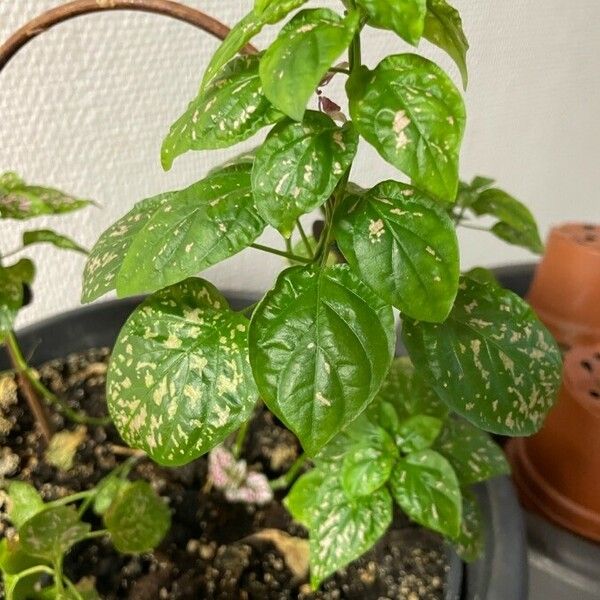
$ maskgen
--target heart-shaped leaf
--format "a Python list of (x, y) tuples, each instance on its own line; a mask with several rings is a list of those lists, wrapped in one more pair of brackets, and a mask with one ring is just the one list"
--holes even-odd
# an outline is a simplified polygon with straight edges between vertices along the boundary
[(294, 520), (310, 529), (312, 522), (312, 517), (315, 500), (319, 490), (327, 476), (324, 470), (320, 469), (314, 469), (298, 478), (284, 500), (284, 504), (292, 516)]
[(231, 311), (222, 295), (209, 283), (200, 279), (192, 278), (153, 294), (132, 313), (121, 332), (114, 348), (108, 374), (107, 394), (110, 413), (121, 435), (130, 446), (143, 449), (157, 462), (164, 465), (178, 465), (186, 463), (209, 451), (250, 416), (257, 396), (248, 359), (247, 340), (247, 319), (241, 314)]
[(172, 126), (162, 145), (161, 156), (162, 165), (166, 170), (170, 169), (175, 158), (189, 150), (196, 150), (224, 148), (248, 139), (263, 127), (275, 122), (283, 117), (263, 95), (261, 82), (258, 74), (259, 58), (256, 54), (236, 57), (223, 68), (210, 85), (191, 102), (185, 112)]
[(345, 456), (342, 465), (341, 476), (342, 486), (347, 496), (351, 498), (368, 495), (382, 487), (390, 477), (394, 463), (398, 455), (393, 441), (384, 429), (380, 429), (382, 438), (377, 444), (373, 443), (369, 444), (364, 443), (353, 447)]
[(444, 0), (427, 0), (427, 11), (423, 33), (424, 37), (437, 46), (448, 53), (457, 65), (461, 74), (464, 88), (466, 89), (468, 81), (466, 55), (469, 48), (468, 42), (463, 30), (462, 22), (459, 12)]
[(491, 432), (508, 435), (530, 435), (540, 428), (547, 413), (555, 401), (561, 376), (561, 354), (555, 342), (527, 304), (516, 295), (494, 284), (463, 277), (455, 305), (447, 320), (441, 324), (433, 324), (405, 319), (403, 325), (403, 338), (413, 363), (426, 377), (442, 400), (454, 410), (476, 425)]
[(120, 297), (156, 290), (182, 280), (247, 248), (262, 232), (266, 225), (256, 210), (250, 184), (251, 162), (238, 162), (213, 172), (204, 179), (181, 191), (164, 194), (140, 203), (132, 211), (103, 234), (90, 253), (84, 276), (84, 300), (89, 301), (115, 286)]
[(433, 390), (415, 370), (413, 365), (408, 357), (398, 357), (393, 360), (385, 380), (381, 387), (373, 404), (383, 402), (388, 403), (394, 407), (399, 419), (406, 419), (411, 416), (418, 415), (429, 415), (444, 421), (448, 413), (448, 409), (440, 400)]
[(93, 509), (96, 514), (101, 516), (108, 510), (113, 502), (131, 483), (127, 480), (112, 474), (109, 474), (98, 483), (96, 487), (96, 493), (93, 502)]
[(259, 70), (265, 94), (274, 106), (293, 119), (301, 121), (310, 98), (321, 80), (335, 61), (349, 45), (358, 26), (358, 13), (352, 10), (345, 19), (328, 8), (302, 10), (285, 25), (277, 38), (262, 57)]
[(435, 444), (435, 449), (447, 458), (454, 468), (461, 485), (468, 485), (489, 479), (496, 476), (509, 473), (510, 469), (502, 449), (495, 443), (487, 433), (461, 419), (454, 418), (448, 420)]
[(48, 243), (58, 248), (62, 249), (71, 250), (85, 254), (87, 254), (87, 251), (73, 240), (66, 236), (49, 229), (42, 229), (40, 230), (35, 230), (25, 231), (23, 234), (23, 246), (27, 246), (40, 243)]
[(314, 500), (314, 506), (310, 531), (310, 555), (311, 585), (315, 590), (324, 579), (360, 556), (372, 547), (388, 528), (392, 520), (392, 499), (388, 490), (384, 487), (369, 495), (348, 498), (335, 476), (325, 480)]
[(341, 208), (337, 211), (336, 236), (340, 249), (351, 266), (374, 291), (405, 314), (417, 319), (438, 322), (444, 320), (450, 312), (458, 290), (459, 270), (459, 250), (454, 226), (448, 215), (434, 202), (410, 186), (394, 181), (386, 181), (364, 194), (347, 196)]
[(320, 206), (329, 198), (343, 174), (347, 171), (357, 151), (358, 137), (351, 123), (338, 127), (332, 119), (322, 113), (307, 111), (302, 122), (298, 123), (288, 119), (272, 129), (265, 142), (258, 150), (252, 173), (252, 186), (258, 211), (268, 223), (277, 228), (287, 237), (291, 235), (298, 217)]
[(455, 202), (458, 182), (459, 151), (465, 127), (465, 108), (459, 92), (444, 71), (428, 59), (412, 54), (391, 55), (382, 60), (373, 72), (365, 68), (349, 79), (347, 86), (351, 116), (358, 131), (386, 160), (408, 175), (416, 186), (447, 202)]
[(73, 507), (59, 506), (41, 511), (25, 522), (19, 529), (19, 538), (22, 549), (28, 554), (49, 561), (56, 561), (76, 543), (85, 539), (91, 528), (89, 524), (80, 521), (78, 513)]
[(512, 244), (524, 247), (535, 253), (543, 253), (543, 244), (540, 238), (536, 222), (532, 214), (525, 205), (502, 190), (497, 188), (489, 188), (482, 191), (470, 207), (478, 215), (488, 215), (498, 218), (499, 222), (494, 225), (491, 230), (496, 236)]
[(28, 219), (43, 215), (59, 214), (73, 211), (89, 205), (91, 201), (78, 199), (55, 189), (26, 184), (16, 173), (9, 172), (0, 175), (0, 218), (7, 218), (21, 220)]
[(121, 552), (134, 554), (151, 551), (160, 543), (170, 527), (171, 519), (170, 512), (163, 500), (156, 494), (148, 483), (144, 481), (137, 481), (127, 486), (118, 496), (104, 515), (104, 522), (109, 532), (114, 546)]
[(38, 491), (30, 483), (19, 481), (10, 481), (8, 488), (8, 516), (13, 525), (18, 529), (29, 519), (44, 509), (44, 503)]
[(442, 430), (443, 422), (438, 418), (426, 415), (414, 415), (403, 421), (398, 426), (396, 432), (396, 443), (401, 451), (405, 453), (410, 453), (426, 449), (430, 447), (436, 439)]
[(388, 369), (394, 350), (394, 330), (392, 309), (371, 292), (350, 270), (346, 264), (322, 269), (314, 266), (289, 268), (280, 275), (275, 286), (263, 299), (254, 312), (249, 334), (252, 369), (262, 397), (269, 408), (297, 435), (306, 451), (312, 456), (339, 431), (358, 416), (374, 397)]
[(225, 65), (256, 35), (260, 32), (265, 25), (276, 23), (282, 19), (290, 12), (304, 4), (307, 0), (267, 0), (255, 5), (255, 9), (242, 18), (230, 31), (213, 56), (206, 70), (202, 83), (201, 89), (205, 90), (210, 83)]
[(368, 23), (372, 26), (395, 31), (398, 35), (411, 44), (417, 45), (423, 33), (425, 16), (427, 11), (427, 0), (357, 0), (357, 4), (364, 9), (369, 18)]
[(462, 516), (462, 501), (459, 483), (450, 463), (441, 455), (431, 449), (427, 449), (410, 454), (396, 464), (390, 480), (392, 492), (397, 502), (407, 515), (417, 523), (451, 537), (455, 537), (459, 534)]

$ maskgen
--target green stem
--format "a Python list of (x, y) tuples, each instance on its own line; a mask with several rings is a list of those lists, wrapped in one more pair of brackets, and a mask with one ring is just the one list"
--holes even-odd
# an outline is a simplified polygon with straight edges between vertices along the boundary
[(93, 489), (72, 494), (56, 500), (46, 503), (45, 507), (56, 507), (70, 504), (78, 501), (84, 499), (95, 496), (97, 492)]
[(238, 430), (236, 436), (232, 450), (233, 456), (238, 460), (242, 452), (249, 428), (250, 423), (250, 419), (246, 420)]
[(349, 69), (338, 67), (331, 67), (329, 70), (329, 72), (350, 75), (351, 71)]
[(13, 600), (14, 591), (19, 581), (27, 577), (38, 574), (48, 574), (55, 577), (55, 573), (53, 569), (44, 565), (38, 565), (22, 571), (11, 577), (11, 582), (6, 588), (6, 600)]
[(109, 531), (106, 529), (100, 529), (102, 530), (98, 530), (92, 531), (85, 535), (83, 539), (87, 540), (105, 536), (109, 535)]
[(76, 599), (77, 600), (84, 600), (84, 598), (71, 580), (65, 576), (63, 576), (63, 579), (69, 589)]
[(276, 479), (270, 482), (270, 487), (274, 490), (283, 489), (289, 487), (297, 477), (304, 465), (309, 458), (303, 453), (296, 459), (288, 471)]
[(314, 258), (314, 254), (310, 244), (309, 240), (305, 231), (301, 223), (300, 219), (297, 219), (296, 224), (297, 222), (297, 227), (305, 247), (309, 257), (312, 259)]
[(109, 417), (98, 418), (88, 416), (82, 411), (77, 411), (68, 406), (62, 399), (48, 389), (36, 376), (34, 370), (30, 368), (22, 353), (15, 336), (14, 332), (10, 332), (6, 338), (6, 343), (12, 356), (15, 360), (16, 366), (21, 375), (25, 377), (34, 390), (44, 398), (51, 404), (55, 405), (67, 418), (76, 423), (97, 426), (103, 426), (109, 424), (111, 421)]
[(63, 575), (63, 555), (59, 555), (54, 561), (54, 570), (55, 574), (54, 578), (57, 594), (60, 598), (64, 594)]
[(301, 257), (288, 252), (282, 251), (277, 249), (254, 243), (255, 244), (251, 244), (251, 247), (258, 250), (269, 253), (286, 258), (293, 261), (304, 263), (309, 263), (312, 261), (304, 257)]
[(250, 316), (257, 305), (258, 305), (259, 301), (258, 301), (251, 304), (240, 311), (240, 312), (244, 314), (251, 313)]
[(487, 232), (491, 231), (491, 229), (487, 227), (466, 223), (460, 223), (461, 226), (465, 228), (480, 231), (487, 231)]

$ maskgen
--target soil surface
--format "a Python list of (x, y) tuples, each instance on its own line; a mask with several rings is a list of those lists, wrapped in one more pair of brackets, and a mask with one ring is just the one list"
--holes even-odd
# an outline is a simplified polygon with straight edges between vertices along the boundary
[[(95, 539), (80, 544), (66, 557), (65, 572), (74, 581), (92, 577), (102, 598), (109, 600), (199, 600), (372, 600), (436, 600), (444, 598), (444, 584), (448, 567), (445, 547), (441, 538), (408, 522), (403, 515), (398, 514), (390, 531), (371, 551), (326, 581), (318, 593), (311, 592), (306, 580), (298, 580), (287, 566), (286, 557), (270, 541), (252, 536), (266, 529), (282, 531), (296, 539), (307, 537), (306, 530), (293, 522), (281, 504), (282, 492), (268, 505), (259, 507), (227, 502), (219, 491), (207, 488), (207, 460), (203, 458), (183, 467), (164, 469), (146, 459), (140, 460), (130, 475), (132, 479), (145, 478), (168, 503), (172, 511), (172, 528), (160, 546), (154, 553), (138, 556), (122, 556), (114, 550), (109, 539)], [(79, 446), (71, 469), (63, 472), (46, 463), (39, 437), (24, 401), (0, 406), (3, 427), (0, 431), (0, 477), (23, 479), (34, 484), (47, 501), (92, 487), (131, 454), (113, 427), (89, 427), (85, 441)], [(45, 364), (40, 370), (43, 381), (76, 408), (82, 408), (91, 415), (100, 416), (106, 412), (104, 389), (109, 349), (96, 349)], [(286, 471), (301, 452), (297, 441), (268, 411), (260, 410), (253, 421), (247, 440), (244, 454), (250, 469), (264, 471), (271, 479)], [(52, 419), (57, 431), (76, 428), (53, 411)], [(0, 508), (0, 537), (13, 534)], [(97, 529), (103, 526), (89, 511), (85, 517)]]

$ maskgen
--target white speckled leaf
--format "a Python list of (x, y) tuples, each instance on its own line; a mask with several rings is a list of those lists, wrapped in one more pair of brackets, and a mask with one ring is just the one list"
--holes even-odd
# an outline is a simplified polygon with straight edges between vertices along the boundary
[(476, 425), (488, 431), (508, 435), (530, 435), (540, 428), (547, 413), (555, 401), (561, 376), (561, 355), (556, 343), (528, 305), (519, 297), (493, 283), (484, 283), (465, 276), (461, 280), (455, 305), (447, 320), (441, 324), (433, 324), (405, 319), (403, 325), (403, 338), (412, 361), (447, 405)]
[(307, 104), (319, 83), (335, 61), (349, 45), (358, 26), (358, 12), (352, 11), (344, 18), (330, 9), (303, 9), (285, 25), (275, 40), (262, 57), (259, 70), (265, 94), (274, 106), (290, 117), (298, 121), (302, 120)]
[(346, 264), (322, 269), (315, 267), (292, 267), (281, 273), (274, 287), (264, 298), (255, 310), (250, 327), (249, 338), (253, 373), (264, 402), (297, 435), (305, 450), (311, 455), (315, 454), (346, 425), (356, 418), (372, 400), (384, 378), (393, 355), (395, 336), (392, 309), (382, 301), (353, 274)]
[(459, 92), (444, 71), (428, 59), (412, 54), (401, 54), (387, 57), (371, 72), (365, 67), (348, 81), (348, 89), (350, 113), (358, 131), (387, 161), (408, 175), (417, 187), (446, 202), (455, 202), (458, 183), (459, 150), (465, 127), (465, 107)]
[(57, 248), (75, 251), (80, 253), (87, 254), (86, 250), (70, 238), (64, 235), (48, 229), (41, 229), (39, 230), (35, 230), (25, 231), (23, 234), (23, 246), (28, 246), (34, 244), (45, 243), (49, 243)]
[(319, 490), (313, 506), (309, 533), (310, 541), (310, 556), (311, 584), (314, 590), (329, 576), (369, 550), (386, 531), (392, 520), (392, 498), (387, 488), (381, 488), (369, 495), (350, 498), (345, 494), (337, 478), (332, 476), (326, 479)]
[(425, 15), (427, 11), (427, 5), (426, 0), (357, 0), (357, 4), (364, 9), (369, 17), (369, 25), (394, 31), (407, 42), (417, 46), (423, 32)]
[(3, 334), (11, 330), (17, 314), (23, 303), (24, 293), (23, 284), (30, 284), (33, 280), (35, 273), (34, 264), (28, 259), (21, 259), (17, 263), (5, 267), (0, 265), (0, 343), (3, 338)]
[(27, 482), (14, 480), (10, 482), (8, 486), (8, 502), (7, 507), (8, 516), (12, 524), (18, 529), (29, 519), (44, 509), (44, 503), (42, 498), (37, 489)]
[(322, 469), (313, 469), (298, 478), (285, 498), (283, 502), (294, 520), (308, 528), (311, 526), (313, 510), (312, 509), (319, 489), (328, 475)]
[(436, 439), (442, 430), (443, 422), (438, 418), (427, 415), (414, 415), (403, 421), (398, 426), (395, 433), (395, 441), (401, 451), (405, 453), (410, 453), (426, 449), (430, 447)]
[(107, 394), (110, 413), (118, 430), (128, 444), (145, 451), (157, 462), (164, 465), (178, 465), (186, 463), (209, 451), (249, 417), (255, 403), (257, 395), (248, 359), (247, 338), (247, 320), (242, 314), (231, 311), (222, 295), (208, 282), (194, 277), (156, 293), (143, 302), (132, 314), (121, 331), (113, 352), (108, 374)]
[(451, 537), (455, 537), (459, 534), (462, 516), (462, 501), (459, 483), (450, 463), (441, 455), (429, 448), (408, 455), (397, 463), (389, 481), (395, 499), (406, 514), (417, 523)]
[(298, 217), (320, 206), (328, 199), (342, 176), (350, 166), (357, 150), (358, 136), (350, 122), (340, 128), (326, 115), (312, 111), (307, 111), (301, 124), (288, 119), (274, 127), (263, 145), (258, 149), (252, 173), (252, 186), (258, 210), (266, 221), (287, 236), (291, 234)]
[(261, 82), (258, 73), (259, 59), (258, 55), (246, 55), (235, 58), (224, 67), (210, 85), (191, 102), (185, 112), (172, 126), (162, 145), (161, 160), (164, 169), (170, 169), (175, 158), (189, 150), (215, 149), (227, 147), (245, 140), (253, 135), (262, 128), (283, 118), (283, 114), (276, 110), (263, 95)]
[(463, 29), (461, 17), (458, 11), (444, 0), (427, 0), (427, 12), (423, 34), (425, 38), (443, 50), (447, 52), (457, 65), (460, 71), (465, 90), (468, 82), (467, 64), (466, 57), (469, 45)]
[(0, 175), (0, 218), (7, 218), (19, 220), (23, 220), (45, 215), (51, 215), (69, 212), (82, 208), (90, 204), (88, 200), (77, 199), (56, 189), (26, 184), (16, 173), (8, 172)]
[(477, 498), (471, 493), (463, 491), (462, 520), (460, 531), (458, 536), (452, 540), (455, 549), (458, 555), (466, 562), (472, 562), (478, 559), (483, 551), (485, 539), (485, 532), (483, 520)]
[(276, 23), (282, 19), (290, 12), (304, 4), (307, 0), (276, 0), (265, 2), (257, 3), (254, 10), (249, 13), (236, 24), (214, 54), (205, 72), (201, 87), (202, 91), (209, 85), (212, 80), (229, 61), (256, 35), (260, 32), (265, 25)]
[(154, 491), (147, 481), (137, 481), (125, 487), (112, 503), (104, 515), (104, 522), (110, 534), (112, 543), (121, 552), (134, 554), (151, 551), (159, 544), (170, 527), (171, 519), (170, 512), (166, 504)]
[(27, 554), (49, 561), (53, 561), (60, 557), (79, 541), (83, 540), (92, 527), (88, 524), (80, 521), (78, 513), (73, 507), (65, 506), (59, 506), (54, 508), (49, 508), (36, 514), (24, 523), (19, 529), (19, 538), (21, 547)]
[(510, 473), (510, 468), (502, 450), (487, 433), (465, 421), (457, 418), (452, 418), (446, 422), (439, 437), (435, 442), (434, 449), (446, 457), (453, 466), (461, 485), (468, 485), (489, 479), (496, 476)]
[(103, 233), (89, 253), (84, 270), (83, 276), (82, 303), (89, 303), (115, 288), (116, 278), (125, 257), (135, 237), (149, 221), (158, 209), (174, 196), (176, 192), (169, 192), (140, 201), (124, 216)]
[(436, 322), (443, 321), (450, 312), (458, 290), (459, 270), (459, 253), (455, 227), (446, 212), (434, 202), (412, 187), (393, 181), (385, 181), (363, 194), (347, 196), (337, 213), (336, 236), (340, 249), (351, 266), (374, 291), (405, 314), (417, 319)]
[[(119, 297), (153, 291), (185, 279), (237, 253), (250, 245), (264, 230), (265, 224), (256, 210), (251, 189), (250, 176), (252, 165), (246, 161), (213, 172), (204, 179), (181, 191), (165, 195), (158, 205), (152, 204), (142, 216), (132, 227), (125, 222), (122, 230), (115, 226), (123, 239), (121, 247), (104, 249), (104, 245), (112, 244), (111, 229), (104, 234), (97, 246), (102, 245), (100, 250), (94, 248), (88, 262), (90, 268), (86, 270), (86, 281), (90, 270), (94, 280), (85, 284), (94, 291), (99, 279), (99, 290), (103, 290), (102, 265), (107, 262), (110, 275), (116, 274), (115, 280), (111, 280), (111, 287), (116, 287)], [(131, 213), (126, 219), (134, 220), (138, 217)], [(107, 260), (114, 254), (118, 255), (111, 261)], [(91, 295), (98, 296), (98, 289)], [(153, 215), (148, 219), (150, 210)]]

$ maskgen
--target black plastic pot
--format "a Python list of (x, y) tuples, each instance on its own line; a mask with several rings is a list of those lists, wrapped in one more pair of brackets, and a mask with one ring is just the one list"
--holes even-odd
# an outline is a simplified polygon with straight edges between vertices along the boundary
[[(470, 565), (464, 565), (452, 550), (448, 549), (451, 568), (448, 574), (446, 600), (525, 600), (527, 596), (527, 569), (525, 539), (521, 513), (510, 480), (504, 476), (479, 486), (478, 492), (484, 517), (487, 524), (485, 553), (480, 560)], [(38, 365), (49, 360), (93, 347), (112, 346), (120, 329), (133, 309), (140, 303), (141, 297), (103, 302), (70, 311), (27, 327), (18, 332), (18, 337), (26, 355), (31, 357), (31, 364)], [(232, 307), (238, 310), (252, 303), (255, 299), (239, 294), (226, 294)], [(8, 367), (5, 357), (0, 355), (0, 371)]]

